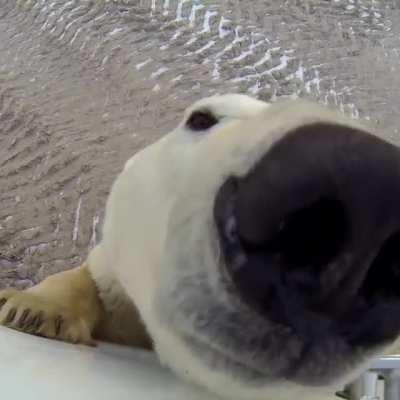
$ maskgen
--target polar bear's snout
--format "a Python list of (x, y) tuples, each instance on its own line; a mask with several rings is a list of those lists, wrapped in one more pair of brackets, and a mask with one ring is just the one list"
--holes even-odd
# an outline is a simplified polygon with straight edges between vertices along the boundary
[[(269, 398), (301, 398), (298, 393), (311, 387), (316, 391), (337, 388), (355, 378), (373, 358), (393, 350), (400, 333), (400, 265), (398, 250), (400, 246), (400, 149), (371, 133), (357, 122), (315, 104), (304, 101), (283, 101), (270, 105), (241, 95), (224, 95), (200, 100), (187, 110), (181, 124), (131, 166), (131, 174), (139, 177), (142, 190), (134, 192), (144, 206), (134, 214), (147, 228), (137, 235), (135, 251), (144, 248), (140, 263), (140, 277), (147, 270), (156, 276), (145, 292), (138, 289), (132, 296), (142, 310), (152, 310), (143, 314), (159, 355), (173, 368), (186, 377), (230, 398), (262, 399)], [(143, 264), (159, 253), (147, 251), (149, 242), (158, 244), (160, 260), (143, 269)], [(145, 173), (139, 173), (142, 162)]]
[(277, 323), (290, 326), (305, 340), (311, 342), (334, 332), (352, 346), (375, 346), (396, 338), (400, 329), (400, 320), (391, 316), (400, 311), (400, 264), (397, 253), (400, 243), (400, 152), (395, 146), (356, 129), (327, 123), (315, 123), (290, 132), (277, 142), (270, 149), (244, 177), (228, 179), (217, 194), (214, 211), (227, 271), (244, 301), (267, 318)]

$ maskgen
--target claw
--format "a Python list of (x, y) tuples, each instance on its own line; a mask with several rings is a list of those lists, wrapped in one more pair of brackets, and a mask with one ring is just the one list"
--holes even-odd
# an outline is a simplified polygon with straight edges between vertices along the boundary
[(29, 330), (30, 331), (35, 328), (35, 327), (37, 323), (37, 315), (33, 315), (35, 316), (31, 316), (30, 320), (29, 318), (24, 328), (25, 330)]
[(56, 337), (59, 336), (63, 322), (63, 319), (61, 315), (57, 316), (54, 322), (55, 326), (55, 333)]
[(5, 324), (10, 324), (14, 319), (16, 315), (17, 311), (17, 309), (15, 308), (11, 308), (9, 311), (5, 320)]
[(0, 311), (3, 306), (7, 301), (7, 299), (5, 298), (1, 298), (0, 301)]
[(18, 328), (23, 328), (26, 322), (27, 317), (28, 317), (31, 310), (29, 309), (25, 309), (22, 314), (20, 318), (19, 319), (18, 324)]
[(44, 322), (44, 315), (43, 311), (40, 311), (36, 316), (36, 320), (33, 328), (35, 332), (40, 329), (41, 326)]

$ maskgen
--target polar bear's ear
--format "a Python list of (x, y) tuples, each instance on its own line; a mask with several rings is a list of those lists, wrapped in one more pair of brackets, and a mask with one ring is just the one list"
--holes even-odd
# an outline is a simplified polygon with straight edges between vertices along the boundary
[(207, 109), (198, 109), (192, 111), (187, 120), (185, 124), (188, 129), (195, 132), (199, 132), (208, 130), (219, 122), (218, 118), (215, 115), (211, 110)]

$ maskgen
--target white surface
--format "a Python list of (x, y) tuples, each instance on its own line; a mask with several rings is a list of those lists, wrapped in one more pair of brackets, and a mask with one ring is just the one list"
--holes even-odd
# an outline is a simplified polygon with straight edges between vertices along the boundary
[(216, 400), (210, 394), (181, 381), (170, 372), (160, 366), (154, 354), (125, 347), (102, 343), (96, 348), (68, 344), (32, 336), (0, 327), (0, 399), (15, 400), (23, 399), (32, 400), (40, 399), (97, 400), (148, 400)]

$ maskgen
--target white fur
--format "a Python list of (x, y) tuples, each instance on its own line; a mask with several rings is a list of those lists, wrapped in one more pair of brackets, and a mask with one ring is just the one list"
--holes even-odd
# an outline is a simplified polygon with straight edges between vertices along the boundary
[[(177, 128), (162, 139), (137, 154), (128, 161), (115, 183), (108, 201), (102, 242), (91, 255), (89, 261), (91, 272), (102, 293), (109, 292), (113, 298), (104, 301), (110, 304), (115, 304), (115, 297), (126, 295), (118, 290), (120, 284), (127, 295), (135, 304), (153, 340), (160, 359), (181, 375), (226, 397), (254, 400), (260, 399), (319, 398), (322, 392), (332, 393), (335, 388), (312, 389), (284, 381), (264, 387), (253, 388), (232, 380), (229, 376), (209, 369), (199, 361), (181, 341), (177, 334), (160, 322), (160, 318), (154, 305), (159, 292), (166, 283), (164, 272), (174, 271), (173, 255), (164, 253), (168, 235), (172, 235), (170, 216), (179, 210), (179, 219), (183, 224), (185, 219), (197, 212), (198, 224), (191, 227), (193, 231), (204, 228), (202, 221), (210, 212), (215, 191), (228, 175), (244, 175), (271, 146), (293, 127), (322, 120), (340, 123), (340, 117), (324, 108), (300, 101), (271, 105), (240, 95), (224, 95), (201, 100), (187, 110), (183, 121)], [(206, 133), (189, 132), (184, 124), (185, 118), (195, 109), (212, 109), (222, 121)], [(217, 260), (210, 259), (207, 267), (211, 270), (217, 266)], [(110, 285), (117, 289), (109, 291)], [(358, 369), (351, 374), (356, 377)], [(338, 382), (336, 389), (344, 382)]]

